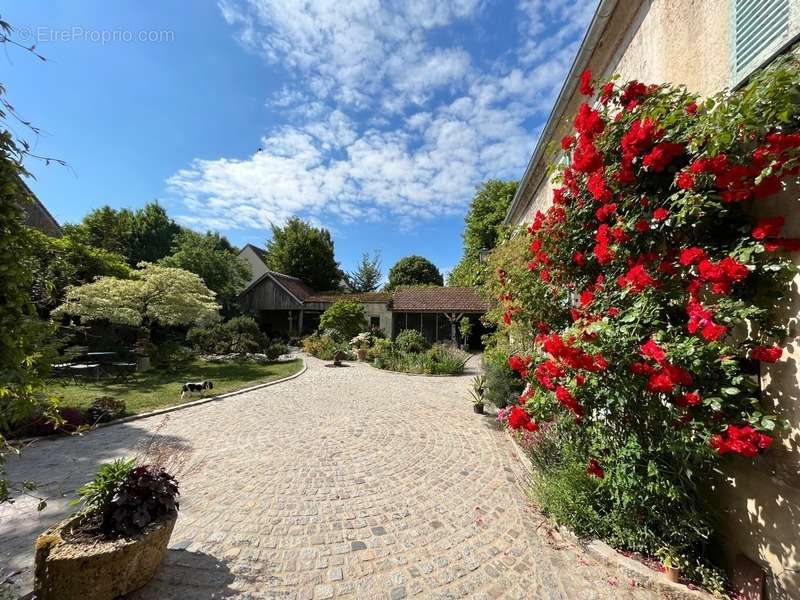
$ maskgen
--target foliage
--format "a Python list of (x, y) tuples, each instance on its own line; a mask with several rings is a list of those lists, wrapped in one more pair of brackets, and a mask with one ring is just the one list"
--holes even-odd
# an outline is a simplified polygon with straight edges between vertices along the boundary
[(471, 320), (468, 316), (464, 316), (459, 322), (459, 333), (463, 342), (466, 346), (469, 337), (472, 331), (472, 324)]
[(341, 343), (329, 335), (316, 333), (304, 338), (302, 342), (304, 351), (310, 355), (323, 360), (332, 360), (337, 351), (344, 349)]
[[(22, 180), (30, 175), (24, 165), (25, 159), (32, 156), (29, 143), (15, 134), (15, 127), (22, 125), (34, 133), (39, 133), (26, 119), (19, 115), (6, 97), (4, 87), (0, 84), (0, 235), (3, 239), (0, 248), (0, 431), (7, 429), (11, 421), (29, 414), (37, 404), (47, 400), (42, 395), (43, 381), (49, 367), (49, 356), (47, 338), (51, 329), (38, 319), (31, 297), (32, 274), (28, 268), (28, 260), (32, 255), (31, 241), (24, 223), (24, 210), (32, 201), (31, 192)], [(16, 450), (7, 445), (5, 438), (0, 434), (0, 504), (10, 500), (10, 489), (5, 470), (5, 456)], [(12, 30), (9, 24), (0, 19), (0, 43), (5, 44)], [(53, 402), (48, 402), (45, 412), (55, 419)]]
[(282, 227), (272, 225), (272, 236), (266, 247), (266, 262), (269, 268), (275, 271), (298, 278), (309, 284), (314, 290), (323, 291), (338, 289), (343, 276), (334, 256), (334, 244), (329, 231), (323, 228), (316, 228), (299, 218), (293, 217)]
[(142, 262), (155, 262), (167, 256), (170, 252), (174, 238), (183, 230), (167, 214), (164, 208), (154, 201), (135, 211), (124, 209), (114, 209), (108, 206), (104, 206), (91, 212), (85, 216), (81, 223), (64, 226), (65, 232), (67, 236), (84, 244), (126, 257), (129, 265), (133, 267)]
[(44, 312), (50, 311), (63, 301), (65, 289), (71, 285), (75, 286), (89, 283), (102, 276), (110, 276), (124, 279), (129, 277), (130, 270), (123, 256), (85, 244), (69, 236), (58, 238), (49, 236), (37, 230), (30, 229), (28, 233), (32, 252), (26, 261), (26, 266), (33, 279), (32, 297), (38, 309)]
[(156, 324), (167, 326), (201, 324), (210, 323), (217, 319), (219, 306), (215, 302), (214, 293), (208, 289), (197, 275), (181, 269), (141, 262), (138, 270), (132, 271), (130, 280), (103, 276), (94, 282), (75, 287), (68, 287), (64, 303), (54, 311), (54, 315), (75, 315), (87, 320), (105, 319), (112, 323), (139, 327), (145, 339), (149, 339), (152, 325)]
[(525, 387), (524, 383), (516, 373), (504, 362), (499, 364), (489, 362), (486, 366), (486, 380), (484, 396), (485, 400), (500, 408), (504, 407), (515, 402)]
[(449, 346), (438, 344), (423, 352), (411, 352), (400, 350), (396, 343), (384, 346), (381, 352), (375, 356), (373, 364), (378, 368), (401, 372), (421, 374), (453, 375), (462, 374), (467, 361), (471, 355)]
[(264, 352), (270, 344), (267, 337), (260, 329), (254, 318), (250, 316), (239, 316), (224, 322), (205, 327), (196, 327), (189, 330), (185, 339), (196, 351), (208, 354), (257, 353)]
[(382, 277), (380, 252), (376, 251), (371, 258), (367, 253), (363, 253), (360, 261), (355, 271), (349, 273), (346, 277), (347, 287), (353, 292), (372, 292), (378, 289)]
[(134, 535), (143, 531), (148, 525), (176, 512), (179, 506), (177, 499), (179, 494), (177, 480), (162, 468), (151, 465), (136, 465), (136, 459), (127, 459), (104, 465), (99, 471), (94, 480), (78, 490), (86, 515), (100, 517), (100, 530), (109, 535)]
[(172, 246), (172, 254), (159, 262), (164, 266), (180, 268), (198, 275), (209, 289), (216, 293), (217, 299), (228, 314), (235, 310), (239, 292), (243, 289), (251, 274), (249, 265), (238, 256), (238, 252), (233, 248), (225, 237), (213, 232), (202, 234), (189, 230), (183, 230), (175, 236)]
[(477, 189), (465, 218), (465, 230), (463, 234), (464, 251), (462, 259), (448, 275), (448, 286), (474, 286), (481, 285), (486, 281), (487, 273), (481, 261), (481, 253), (494, 249), (506, 234), (506, 228), (502, 225), (505, 215), (517, 188), (517, 182), (492, 179), (485, 182)]
[(421, 256), (415, 255), (411, 255), (401, 259), (389, 270), (388, 279), (387, 290), (392, 291), (401, 286), (428, 285), (443, 286), (443, 278), (438, 268), (429, 260)]
[(470, 395), (471, 395), (475, 404), (483, 404), (485, 391), (486, 387), (486, 379), (485, 375), (478, 375), (473, 378), (473, 385), (470, 391)]
[(110, 396), (103, 396), (94, 400), (86, 412), (87, 420), (91, 423), (105, 422), (113, 420), (123, 416), (126, 412), (126, 405), (124, 401)]
[(800, 66), (796, 57), (787, 57), (740, 89), (701, 102), (680, 87), (608, 83), (602, 87), (598, 105), (581, 104), (575, 121), (576, 133), (561, 140), (567, 155), (557, 171), (553, 205), (494, 253), (492, 264), (496, 275), (487, 286), (501, 306), (491, 314), (507, 337), (510, 366), (531, 385), (508, 417), (509, 426), (535, 431), (539, 423), (558, 418), (569, 435), (561, 437), (561, 462), (540, 474), (537, 485), (545, 508), (560, 521), (592, 532), (622, 547), (654, 554), (662, 546), (683, 557), (701, 557), (715, 525), (705, 501), (708, 486), (715, 481), (721, 454), (737, 453), (752, 459), (770, 447), (779, 422), (758, 403), (758, 384), (746, 371), (746, 358), (775, 363), (783, 352), (776, 344), (787, 331), (776, 310), (788, 298), (788, 282), (796, 272), (785, 252), (800, 249), (800, 241), (781, 238), (782, 216), (754, 221), (752, 207), (783, 188), (782, 180), (800, 172)]
[(432, 347), (422, 333), (414, 329), (404, 329), (396, 337), (394, 341), (395, 346), (400, 352), (411, 353), (421, 353)]
[(372, 361), (382, 356), (386, 356), (395, 350), (394, 343), (392, 340), (384, 338), (375, 338), (367, 354), (367, 358)]
[(370, 331), (360, 333), (354, 337), (350, 340), (349, 345), (353, 348), (370, 348), (373, 344), (377, 337)]
[(368, 327), (363, 305), (357, 302), (350, 300), (339, 300), (326, 309), (320, 318), (319, 329), (324, 330), (329, 329), (334, 330), (345, 340), (350, 340)]

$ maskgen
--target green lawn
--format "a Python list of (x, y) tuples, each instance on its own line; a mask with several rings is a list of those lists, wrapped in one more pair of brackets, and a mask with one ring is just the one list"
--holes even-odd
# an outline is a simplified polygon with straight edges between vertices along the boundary
[(199, 395), (189, 395), (182, 401), (180, 397), (182, 384), (187, 381), (211, 380), (215, 388), (205, 396), (217, 395), (275, 380), (294, 374), (302, 368), (302, 360), (257, 364), (247, 362), (211, 363), (195, 360), (182, 369), (174, 371), (153, 370), (135, 374), (128, 382), (116, 383), (108, 381), (58, 384), (50, 387), (49, 392), (62, 398), (60, 406), (86, 408), (99, 396), (110, 396), (125, 401), (128, 414), (140, 413), (197, 400)]

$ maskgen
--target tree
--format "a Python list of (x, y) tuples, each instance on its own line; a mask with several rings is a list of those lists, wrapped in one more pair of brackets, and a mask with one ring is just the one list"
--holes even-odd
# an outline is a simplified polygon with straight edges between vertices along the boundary
[(133, 235), (134, 223), (134, 213), (128, 209), (117, 210), (106, 205), (87, 213), (79, 224), (68, 224), (64, 226), (65, 236), (87, 245), (121, 255), (127, 258), (129, 253)]
[(348, 341), (366, 329), (367, 323), (363, 306), (360, 304), (351, 300), (341, 300), (336, 302), (325, 311), (320, 318), (319, 330), (331, 329), (338, 333), (343, 339)]
[(250, 277), (250, 269), (248, 264), (240, 258), (238, 254), (225, 237), (213, 232), (202, 234), (184, 228), (173, 240), (172, 254), (159, 262), (164, 266), (180, 268), (197, 274), (209, 289), (216, 293), (217, 300), (221, 303), (226, 313), (233, 312), (237, 297)]
[(272, 238), (267, 242), (266, 253), (266, 262), (269, 268), (275, 271), (299, 278), (318, 291), (338, 289), (342, 278), (342, 273), (334, 256), (334, 245), (329, 230), (316, 227), (294, 216), (282, 227), (272, 225)]
[(359, 264), (356, 270), (347, 275), (347, 284), (349, 289), (353, 292), (373, 292), (378, 288), (382, 277), (380, 252), (376, 251), (371, 258), (367, 253), (363, 253)]
[[(30, 176), (23, 163), (30, 156), (63, 165), (63, 161), (35, 156), (30, 151), (31, 144), (15, 135), (15, 129), (21, 125), (36, 134), (40, 133), (14, 107), (7, 99), (4, 87), (0, 85), (0, 270), (2, 274), (0, 278), (0, 431), (6, 431), (11, 421), (26, 416), (38, 403), (47, 402), (46, 413), (51, 416), (55, 414), (55, 403), (43, 394), (44, 377), (49, 367), (47, 337), (50, 331), (48, 325), (39, 319), (31, 298), (32, 275), (25, 264), (32, 252), (28, 230), (24, 223), (24, 208), (32, 202), (32, 194), (22, 179)], [(12, 490), (5, 469), (5, 456), (19, 451), (8, 444), (4, 436), (0, 433), (0, 503), (9, 501)], [(0, 44), (13, 43), (10, 38), (12, 27), (0, 19)], [(24, 489), (30, 489), (30, 485), (23, 484)]]
[(46, 314), (63, 301), (65, 289), (71, 285), (80, 285), (91, 282), (101, 276), (112, 276), (125, 279), (129, 277), (130, 270), (124, 257), (106, 250), (85, 244), (70, 236), (54, 238), (32, 229), (28, 233), (32, 251), (24, 262), (32, 278), (32, 299), (41, 313)]
[(133, 233), (127, 256), (131, 265), (137, 265), (141, 262), (155, 262), (167, 256), (170, 252), (175, 237), (182, 229), (167, 214), (165, 209), (155, 202), (150, 202), (134, 213), (133, 228)]
[(481, 258), (481, 253), (495, 248), (505, 235), (504, 218), (518, 185), (517, 181), (506, 181), (491, 178), (478, 187), (465, 217), (465, 229), (462, 235), (464, 250), (462, 259), (448, 275), (448, 285), (481, 286), (486, 278), (485, 270)]
[(86, 244), (125, 256), (130, 266), (135, 266), (141, 261), (154, 262), (167, 256), (170, 252), (175, 237), (183, 229), (169, 218), (164, 208), (152, 201), (134, 212), (128, 209), (115, 209), (106, 205), (87, 214), (81, 223), (66, 225), (64, 229), (67, 236)]
[(101, 277), (97, 281), (68, 289), (64, 303), (52, 312), (54, 316), (73, 315), (88, 320), (107, 320), (112, 323), (132, 326), (140, 329), (142, 339), (149, 342), (153, 326), (204, 325), (217, 321), (219, 307), (215, 301), (215, 294), (205, 286), (199, 276), (186, 270), (141, 262), (139, 269), (131, 273), (131, 278)]
[(429, 260), (421, 256), (415, 255), (411, 255), (401, 259), (389, 270), (387, 290), (391, 291), (395, 289), (399, 286), (408, 285), (434, 285), (439, 286), (443, 285), (443, 278), (438, 268)]

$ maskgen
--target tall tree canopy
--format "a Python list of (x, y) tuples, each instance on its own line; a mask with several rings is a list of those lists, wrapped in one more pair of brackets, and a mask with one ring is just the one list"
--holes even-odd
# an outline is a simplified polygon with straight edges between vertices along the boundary
[(485, 280), (485, 273), (481, 260), (481, 252), (491, 250), (502, 240), (505, 230), (502, 222), (517, 188), (518, 182), (492, 179), (485, 182), (478, 187), (465, 217), (465, 229), (462, 235), (464, 249), (462, 258), (459, 263), (448, 275), (448, 285), (480, 286)]
[(362, 254), (361, 260), (355, 271), (348, 273), (346, 278), (348, 288), (353, 292), (373, 292), (378, 288), (382, 277), (380, 252), (377, 251), (371, 256), (366, 252)]
[(217, 299), (228, 313), (232, 310), (238, 294), (250, 277), (250, 267), (245, 261), (239, 258), (238, 253), (225, 237), (215, 232), (199, 233), (186, 229), (178, 234), (173, 241), (172, 254), (159, 262), (164, 266), (181, 268), (200, 276), (206, 286), (217, 294)]
[(121, 279), (114, 277), (102, 277), (94, 282), (68, 289), (64, 303), (52, 312), (56, 317), (63, 314), (78, 316), (86, 320), (106, 320), (110, 322), (139, 328), (143, 337), (148, 340), (153, 326), (196, 325), (208, 324), (217, 320), (219, 307), (215, 301), (215, 294), (205, 286), (199, 276), (182, 269), (143, 263), (140, 269), (133, 271), (130, 279)]
[(32, 276), (32, 297), (40, 313), (45, 314), (63, 301), (65, 289), (70, 285), (74, 286), (92, 282), (99, 276), (129, 277), (130, 269), (124, 257), (104, 249), (85, 244), (70, 236), (54, 238), (32, 229), (28, 233), (32, 250), (32, 254), (23, 261)]
[(411, 255), (401, 259), (389, 270), (387, 290), (391, 291), (395, 289), (399, 286), (408, 285), (434, 285), (439, 286), (443, 285), (443, 278), (438, 268), (430, 261), (426, 258), (418, 255)]
[(334, 290), (339, 287), (343, 275), (334, 256), (334, 244), (328, 229), (314, 227), (309, 223), (293, 216), (283, 227), (272, 225), (272, 237), (266, 244), (266, 261), (269, 268), (275, 271), (299, 278), (318, 291)]
[(183, 229), (168, 216), (165, 209), (154, 201), (135, 211), (124, 209), (115, 209), (109, 206), (104, 206), (87, 214), (80, 223), (65, 226), (66, 235), (86, 244), (125, 256), (129, 265), (136, 266), (140, 261), (155, 262), (169, 255), (175, 236)]

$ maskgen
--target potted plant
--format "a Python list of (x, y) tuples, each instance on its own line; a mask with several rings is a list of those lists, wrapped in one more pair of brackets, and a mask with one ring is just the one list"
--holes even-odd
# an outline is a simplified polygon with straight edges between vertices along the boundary
[(350, 340), (350, 346), (355, 349), (355, 351), (358, 361), (363, 361), (365, 360), (373, 339), (373, 334), (370, 332), (362, 332)]
[(169, 461), (177, 470), (180, 450), (173, 449), (154, 456), (149, 454), (131, 459), (120, 459), (102, 466), (94, 479), (78, 490), (79, 497), (75, 502), (83, 505), (80, 511), (40, 535), (35, 543), (35, 595), (38, 600), (112, 600), (142, 587), (153, 577), (164, 555), (177, 518), (179, 490), (175, 477), (166, 470), (165, 461)]
[(662, 563), (664, 575), (667, 580), (671, 582), (677, 583), (680, 581), (681, 569), (681, 558), (678, 552), (671, 548), (667, 547), (663, 547), (656, 552)]
[(150, 355), (155, 351), (155, 345), (151, 342), (149, 338), (144, 337), (140, 337), (134, 346), (134, 352), (136, 355), (136, 370), (140, 372), (148, 371), (151, 367)]
[(484, 414), (484, 404), (483, 400), (485, 391), (486, 378), (485, 375), (478, 375), (473, 378), (473, 386), (470, 392), (473, 399), (473, 409), (476, 414)]

